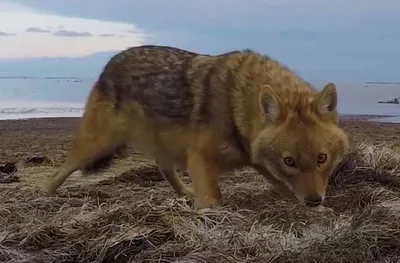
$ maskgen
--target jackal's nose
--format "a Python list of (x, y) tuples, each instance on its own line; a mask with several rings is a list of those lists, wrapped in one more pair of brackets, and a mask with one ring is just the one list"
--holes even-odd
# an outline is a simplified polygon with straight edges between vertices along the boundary
[(306, 197), (304, 201), (305, 201), (306, 206), (311, 207), (316, 207), (320, 205), (321, 205), (323, 200), (321, 195), (317, 194), (313, 195), (311, 195)]

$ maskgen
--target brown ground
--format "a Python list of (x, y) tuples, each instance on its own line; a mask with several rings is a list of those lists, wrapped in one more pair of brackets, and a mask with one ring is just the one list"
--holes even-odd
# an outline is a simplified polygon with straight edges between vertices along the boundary
[[(151, 158), (147, 158), (129, 148), (129, 158), (117, 161), (114, 166), (98, 175), (83, 177), (77, 171), (59, 189), (56, 197), (45, 197), (35, 190), (35, 184), (54, 171), (55, 167), (61, 164), (70, 145), (79, 122), (79, 118), (59, 118), (9, 121), (0, 121), (0, 163), (17, 162), (19, 182), (0, 184), (0, 262), (230, 262), (400, 262), (400, 180), (398, 176), (400, 159), (400, 124), (381, 124), (353, 119), (342, 120), (342, 124), (350, 136), (354, 152), (335, 173), (330, 183), (326, 206), (334, 211), (321, 213), (310, 211), (276, 194), (262, 177), (250, 170), (238, 171), (221, 179), (224, 207), (214, 210), (193, 210), (185, 198), (178, 198), (157, 171)], [(26, 159), (35, 156), (48, 157), (44, 164), (27, 164)]]

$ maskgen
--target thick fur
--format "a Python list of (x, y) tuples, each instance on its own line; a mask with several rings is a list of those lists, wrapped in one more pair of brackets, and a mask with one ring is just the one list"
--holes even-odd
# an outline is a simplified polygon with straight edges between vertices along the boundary
[[(214, 56), (199, 54), (172, 47), (146, 45), (127, 49), (110, 59), (90, 92), (80, 128), (64, 164), (46, 184), (46, 190), (53, 194), (69, 175), (110, 154), (122, 145), (133, 144), (135, 148), (154, 157), (162, 173), (178, 193), (189, 195), (195, 199), (195, 205), (200, 207), (220, 205), (221, 194), (217, 179), (220, 174), (245, 166), (253, 167), (272, 182), (293, 192), (298, 199), (307, 203), (324, 198), (329, 175), (348, 151), (348, 138), (338, 123), (336, 87), (330, 82), (320, 93), (289, 69), (273, 59), (250, 50), (236, 51)], [(192, 180), (192, 188), (185, 186), (174, 171), (178, 168), (187, 170)]]

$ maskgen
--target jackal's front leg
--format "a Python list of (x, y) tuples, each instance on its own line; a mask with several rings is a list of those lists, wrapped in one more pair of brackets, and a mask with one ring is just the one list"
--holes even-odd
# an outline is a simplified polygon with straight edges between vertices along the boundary
[(207, 137), (207, 132), (203, 132), (201, 138), (197, 137), (196, 143), (188, 152), (187, 169), (191, 179), (195, 197), (194, 206), (200, 208), (220, 206), (221, 202), (221, 194), (218, 182), (219, 182), (218, 178), (221, 172), (217, 156), (217, 152), (215, 149), (215, 144), (212, 137)]

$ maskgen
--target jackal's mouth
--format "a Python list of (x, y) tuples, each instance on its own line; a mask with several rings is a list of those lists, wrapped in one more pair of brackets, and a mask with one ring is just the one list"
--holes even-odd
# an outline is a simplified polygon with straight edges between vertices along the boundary
[(305, 195), (297, 191), (289, 181), (285, 177), (280, 175), (272, 166), (254, 165), (255, 169), (274, 186), (275, 189), (279, 191), (279, 193), (285, 196), (293, 199), (310, 208), (316, 208), (322, 205), (325, 198), (325, 195), (320, 194), (316, 193), (311, 195)]

